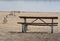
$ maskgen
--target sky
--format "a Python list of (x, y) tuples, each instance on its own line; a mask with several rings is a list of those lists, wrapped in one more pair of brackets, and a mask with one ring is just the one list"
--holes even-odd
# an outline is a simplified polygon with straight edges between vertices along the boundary
[(60, 1), (0, 1), (0, 11), (25, 11), (38, 12), (60, 12)]

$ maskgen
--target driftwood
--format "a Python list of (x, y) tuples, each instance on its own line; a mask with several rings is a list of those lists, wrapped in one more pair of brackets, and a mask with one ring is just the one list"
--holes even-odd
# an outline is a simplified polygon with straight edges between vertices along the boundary
[(7, 15), (11, 16), (15, 16), (15, 12), (10, 12), (11, 13)]
[(6, 17), (4, 17), (3, 22), (3, 24), (7, 23), (7, 21), (8, 21)]
[(10, 16), (16, 16), (15, 13), (20, 13), (20, 11), (12, 11), (7, 15), (5, 16), (3, 20), (3, 24), (7, 23), (8, 20), (6, 19)]

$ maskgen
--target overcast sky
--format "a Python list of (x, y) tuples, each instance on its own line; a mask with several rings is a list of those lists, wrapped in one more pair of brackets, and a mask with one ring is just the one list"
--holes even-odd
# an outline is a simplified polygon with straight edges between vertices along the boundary
[(34, 12), (32, 11), (37, 12), (60, 12), (60, 1), (0, 1), (0, 11), (31, 11)]

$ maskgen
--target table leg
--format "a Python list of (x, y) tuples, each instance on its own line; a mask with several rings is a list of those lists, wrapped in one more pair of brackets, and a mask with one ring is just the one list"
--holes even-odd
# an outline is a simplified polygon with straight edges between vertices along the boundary
[(53, 17), (52, 19), (52, 24), (51, 29), (51, 33), (53, 33)]
[(22, 32), (26, 32), (27, 30), (26, 18), (24, 18), (24, 24), (22, 24)]
[(22, 32), (24, 32), (24, 24), (22, 24)]

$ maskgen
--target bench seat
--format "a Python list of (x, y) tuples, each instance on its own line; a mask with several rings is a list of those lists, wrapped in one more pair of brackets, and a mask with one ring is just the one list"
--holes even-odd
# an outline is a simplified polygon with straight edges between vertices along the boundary
[[(24, 24), (29, 25), (40, 26), (52, 26), (52, 23), (28, 23), (20, 22), (16, 22), (19, 24)], [(57, 26), (58, 23), (53, 23), (53, 26)]]

